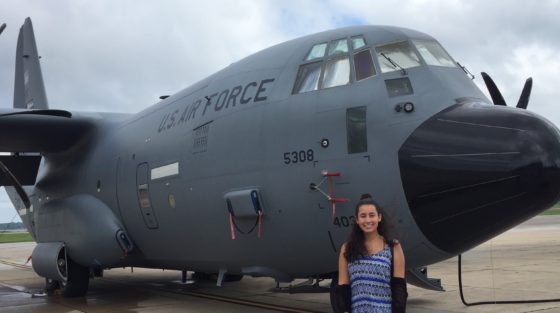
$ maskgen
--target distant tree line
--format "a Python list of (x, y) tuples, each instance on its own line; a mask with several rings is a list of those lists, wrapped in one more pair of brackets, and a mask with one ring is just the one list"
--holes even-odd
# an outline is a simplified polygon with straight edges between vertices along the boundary
[(23, 223), (19, 222), (15, 222), (17, 223), (0, 223), (0, 231), (5, 230), (10, 230), (23, 229), (24, 227)]

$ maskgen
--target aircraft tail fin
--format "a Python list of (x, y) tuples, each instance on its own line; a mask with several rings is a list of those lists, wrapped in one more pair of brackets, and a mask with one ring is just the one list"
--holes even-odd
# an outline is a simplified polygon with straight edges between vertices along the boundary
[(48, 104), (40, 66), (39, 57), (31, 20), (28, 16), (20, 30), (17, 43), (16, 60), (15, 78), (14, 91), (14, 108), (25, 109), (48, 109)]

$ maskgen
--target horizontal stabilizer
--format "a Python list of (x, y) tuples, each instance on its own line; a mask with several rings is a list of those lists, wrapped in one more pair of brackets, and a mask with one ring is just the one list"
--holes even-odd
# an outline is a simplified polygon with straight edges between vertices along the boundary
[[(37, 177), (38, 169), (41, 159), (41, 155), (2, 155), (0, 158), (0, 162), (2, 162), (15, 178), (21, 185), (34, 185)], [(13, 179), (7, 175), (0, 175), (0, 186), (15, 186)]]

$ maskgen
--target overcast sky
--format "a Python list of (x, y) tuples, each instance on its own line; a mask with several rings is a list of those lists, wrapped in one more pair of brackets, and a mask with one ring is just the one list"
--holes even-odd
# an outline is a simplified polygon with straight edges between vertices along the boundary
[[(50, 107), (69, 110), (122, 112), (136, 112), (156, 102), (158, 95), (171, 94), (250, 54), (272, 45), (304, 35), (345, 26), (371, 24), (407, 27), (427, 33), (439, 40), (452, 56), (476, 75), (475, 83), (487, 94), (479, 73), (484, 70), (493, 77), (509, 105), (515, 105), (526, 77), (533, 76), (534, 82), (529, 109), (543, 115), (560, 126), (560, 86), (558, 76), (560, 69), (560, 0), (534, 1), (470, 0), (362, 1), (344, 0), (322, 1), (265, 1), (261, 0), (213, 1), (108, 1), (54, 0), (44, 1), (0, 0), (0, 22), (8, 25), (0, 37), (0, 107), (12, 107), (15, 51), (18, 30), (26, 17), (32, 17)], [(0, 190), (0, 223), (12, 221), (15, 213), (4, 192)]]

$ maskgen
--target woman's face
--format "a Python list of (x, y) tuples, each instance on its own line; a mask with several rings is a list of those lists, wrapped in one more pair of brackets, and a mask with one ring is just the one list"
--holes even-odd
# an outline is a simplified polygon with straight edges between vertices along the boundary
[(357, 219), (357, 223), (360, 228), (364, 233), (368, 233), (377, 232), (378, 225), (381, 221), (382, 217), (378, 212), (375, 206), (371, 204), (366, 204), (360, 206), (358, 210)]

